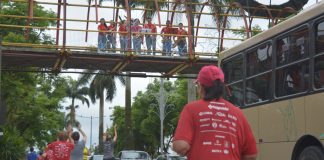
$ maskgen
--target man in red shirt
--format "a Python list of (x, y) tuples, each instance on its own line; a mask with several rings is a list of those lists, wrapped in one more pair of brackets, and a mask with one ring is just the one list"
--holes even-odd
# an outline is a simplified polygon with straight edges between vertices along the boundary
[(166, 27), (163, 27), (161, 31), (162, 40), (163, 46), (163, 50), (162, 55), (166, 55), (171, 56), (171, 49), (172, 45), (171, 36), (170, 34), (173, 34), (173, 29), (172, 29), (170, 20), (167, 20), (166, 23)]
[[(174, 47), (178, 46), (178, 53), (180, 56), (184, 56), (187, 52), (187, 47), (186, 38), (187, 32), (188, 31), (184, 30), (183, 25), (182, 23), (179, 23), (179, 28), (177, 32), (177, 36), (175, 37), (174, 37), (174, 42), (175, 42), (173, 46)], [(175, 39), (176, 37), (178, 38), (176, 39)]]
[[(58, 135), (58, 141), (53, 142), (48, 145), (46, 150), (48, 150), (52, 151), (52, 155), (51, 155), (52, 160), (70, 160), (70, 155), (74, 147), (74, 143), (72, 138), (71, 137), (72, 131), (72, 127), (69, 127), (67, 131), (67, 133), (63, 132), (60, 132)], [(67, 142), (67, 135), (69, 135), (69, 139)]]
[(199, 94), (202, 99), (189, 103), (184, 107), (181, 113), (176, 131), (173, 140), (173, 148), (178, 154), (187, 156), (189, 160), (213, 160), (217, 159), (224, 160), (255, 160), (257, 156), (257, 151), (256, 142), (247, 120), (240, 109), (222, 98), (224, 87), (224, 75), (221, 69), (215, 66), (205, 66), (200, 71), (197, 80)]
[[(156, 47), (156, 36), (157, 30), (155, 25), (153, 23), (152, 25), (152, 20), (149, 16), (147, 19), (148, 23), (144, 25), (144, 28), (146, 32), (145, 37), (146, 44), (147, 48), (147, 54), (150, 55), (152, 51), (153, 48), (153, 55), (155, 55)], [(149, 33), (154, 33), (152, 34), (147, 34)]]

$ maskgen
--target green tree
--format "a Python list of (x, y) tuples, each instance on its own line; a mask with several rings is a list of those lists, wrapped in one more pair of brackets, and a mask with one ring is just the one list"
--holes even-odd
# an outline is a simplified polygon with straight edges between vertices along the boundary
[(2, 138), (1, 140), (0, 138), (0, 156), (2, 159), (11, 160), (18, 160), (25, 156), (25, 151), (24, 149), (25, 147), (23, 139), (20, 135), (19, 131), (16, 128), (7, 126), (4, 130), (4, 134)]
[(68, 85), (66, 89), (66, 96), (72, 100), (71, 105), (65, 108), (70, 110), (70, 113), (67, 115), (65, 120), (66, 124), (70, 124), (73, 126), (77, 127), (79, 123), (76, 119), (76, 108), (80, 107), (77, 105), (75, 105), (75, 100), (79, 100), (83, 103), (82, 104), (86, 103), (89, 108), (89, 101), (87, 97), (85, 96), (87, 96), (89, 92), (89, 88), (84, 86), (81, 86), (80, 83), (79, 84), (77, 80), (73, 80), (70, 76), (68, 80)]
[(27, 73), (3, 72), (1, 78), (1, 83), (2, 95), (7, 107), (7, 125), (17, 128), (26, 145), (36, 145), (43, 148), (48, 142), (55, 139), (57, 132), (63, 129), (64, 123), (64, 114), (58, 111), (62, 107), (60, 104), (61, 100), (65, 97), (65, 91), (66, 83), (65, 79), (57, 76), (54, 77), (50, 76), (44, 76), (43, 74)]
[[(241, 26), (240, 28), (241, 29), (237, 31), (233, 31), (233, 34), (239, 36), (244, 38), (242, 39), (246, 39), (247, 37), (245, 30), (245, 27)], [(262, 31), (261, 27), (258, 25), (256, 25), (252, 27), (251, 35), (252, 37), (258, 34), (259, 33), (263, 32)]]
[[(21, 28), (6, 28), (0, 30), (0, 33), (3, 37), (3, 41), (8, 42), (23, 42), (27, 43), (48, 44), (53, 44), (54, 42), (52, 38), (46, 33), (45, 34), (45, 29), (31, 29), (28, 36), (28, 39), (24, 39), (25, 29)], [(0, 9), (0, 14), (9, 15), (24, 16), (28, 15), (28, 3), (14, 2), (1, 2)], [(56, 14), (50, 10), (45, 10), (41, 5), (35, 4), (33, 8), (34, 16), (37, 17), (42, 17), (55, 18)], [(0, 24), (16, 25), (23, 26), (27, 26), (27, 21), (26, 19), (7, 17), (0, 17)], [(45, 27), (52, 26), (56, 24), (56, 20), (32, 20), (30, 26)]]
[[(6, 112), (6, 123), (4, 127), (5, 131), (5, 138), (1, 139), (0, 146), (7, 149), (0, 149), (0, 154), (3, 159), (23, 159), (23, 152), (27, 147), (36, 145), (40, 148), (44, 147), (49, 142), (55, 139), (57, 132), (63, 129), (64, 123), (64, 114), (58, 110), (63, 108), (60, 104), (61, 100), (65, 97), (65, 91), (66, 83), (65, 79), (59, 76), (53, 76), (41, 73), (28, 73), (18, 72), (2, 71), (1, 76), (1, 104)], [(22, 28), (5, 28), (0, 30), (2, 41), (7, 42), (11, 42), (43, 44), (53, 43), (53, 39), (49, 35), (45, 34), (44, 29), (31, 29), (27, 40), (24, 35), (26, 31)], [(0, 9), (0, 14), (10, 15), (27, 16), (27, 3), (7, 2), (1, 2)], [(18, 18), (4, 17), (0, 16), (0, 24), (17, 25), (26, 26), (26, 20)], [(34, 8), (34, 16), (56, 17), (55, 16), (54, 12), (46, 10), (41, 6), (35, 3)], [(34, 26), (45, 27), (53, 25), (57, 22), (52, 20), (35, 20), (30, 24)], [(29, 70), (39, 70), (36, 68), (29, 68)], [(20, 68), (14, 68), (19, 70)]]
[[(160, 84), (159, 80), (155, 79), (153, 83), (148, 84), (146, 92), (139, 91), (134, 99), (134, 103), (132, 105), (132, 129), (134, 134), (135, 140), (135, 145), (134, 149), (143, 150), (148, 151), (151, 155), (156, 154), (158, 149), (160, 141), (160, 121), (157, 108), (158, 104), (157, 98), (156, 96), (159, 92)], [(187, 101), (187, 84), (186, 80), (178, 80), (173, 83), (168, 81), (164, 83), (164, 87), (169, 97), (167, 103), (170, 106), (167, 111), (168, 113), (164, 121), (164, 137), (167, 138), (164, 150), (166, 152), (168, 148), (178, 121), (178, 117), (184, 105)], [(125, 124), (124, 116), (126, 115), (122, 112), (126, 109), (118, 106), (114, 111), (113, 115), (114, 119), (114, 123), (118, 124), (118, 129), (119, 137), (117, 146), (116, 151), (121, 151), (129, 142), (127, 138), (123, 138), (126, 130), (125, 126), (122, 125)]]
[[(104, 111), (104, 99), (105, 99), (111, 102), (114, 97), (116, 92), (116, 88), (115, 77), (116, 76), (108, 75), (108, 72), (104, 71), (86, 70), (85, 73), (92, 73), (90, 74), (85, 74), (81, 75), (79, 81), (80, 85), (85, 85), (89, 83), (90, 83), (89, 91), (89, 95), (91, 100), (93, 103), (99, 98), (99, 150), (101, 154), (103, 147), (103, 131), (104, 125), (103, 121)], [(125, 84), (125, 81), (123, 77), (119, 76), (116, 77), (120, 80), (121, 84)]]

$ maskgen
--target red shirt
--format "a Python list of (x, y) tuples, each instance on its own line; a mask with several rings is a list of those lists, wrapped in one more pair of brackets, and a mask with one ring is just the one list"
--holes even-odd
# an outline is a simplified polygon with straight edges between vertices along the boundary
[[(99, 24), (101, 25), (98, 25), (98, 30), (101, 31), (107, 31), (108, 28), (103, 24)], [(103, 32), (99, 32), (99, 35), (103, 35), (104, 33)]]
[(108, 30), (112, 31), (116, 31), (116, 26), (112, 24), (108, 26)]
[(178, 29), (177, 34), (179, 39), (185, 40), (186, 37), (184, 36), (179, 36), (182, 35), (187, 35), (187, 31), (183, 29)]
[[(173, 29), (170, 25), (169, 27), (167, 26), (168, 27), (163, 27), (161, 31), (161, 33), (168, 34), (173, 34)], [(165, 38), (169, 38), (172, 36), (166, 35)]]
[(53, 160), (70, 160), (70, 155), (74, 147), (74, 144), (69, 142), (57, 141), (54, 142), (48, 145), (48, 150), (52, 150), (53, 152)]
[(140, 34), (139, 33), (142, 29), (142, 27), (140, 26), (131, 26), (131, 31), (133, 32), (137, 32), (135, 33), (131, 33), (134, 35)]
[(145, 24), (144, 27), (145, 28), (151, 29), (151, 33), (157, 33), (157, 30), (155, 25), (151, 23), (152, 24)]
[[(125, 24), (121, 24), (119, 27), (119, 31), (118, 29), (120, 35), (123, 36), (127, 36), (127, 32), (126, 34), (127, 30), (126, 25)], [(123, 32), (124, 32), (124, 33), (123, 34)]]
[(173, 141), (179, 140), (183, 140), (189, 143), (190, 149), (187, 155), (188, 160), (212, 160), (216, 159), (233, 160), (240, 160), (245, 155), (253, 155), (257, 154), (256, 142), (250, 127), (241, 110), (224, 99), (220, 99), (219, 101), (208, 101), (200, 100), (192, 102), (186, 105), (181, 113)]
[(131, 26), (131, 31), (134, 32), (140, 32), (142, 28), (141, 26)]
[(170, 27), (163, 27), (161, 31), (161, 33), (168, 34), (173, 34), (172, 31), (173, 33), (173, 28), (169, 26)]

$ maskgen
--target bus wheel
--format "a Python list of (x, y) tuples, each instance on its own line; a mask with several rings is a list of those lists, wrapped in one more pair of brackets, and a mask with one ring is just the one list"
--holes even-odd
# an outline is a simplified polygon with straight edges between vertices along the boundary
[(299, 160), (324, 160), (324, 154), (320, 147), (314, 146), (309, 146), (311, 147), (306, 147), (301, 153), (298, 159)]

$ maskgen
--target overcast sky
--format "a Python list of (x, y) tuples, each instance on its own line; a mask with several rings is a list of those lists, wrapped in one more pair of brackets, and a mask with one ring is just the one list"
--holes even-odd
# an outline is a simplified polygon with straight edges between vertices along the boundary
[[(89, 117), (93, 116), (92, 125), (92, 143), (98, 144), (98, 127), (99, 103), (91, 104), (89, 108), (78, 101), (75, 103), (81, 107), (76, 110), (77, 120), (81, 122), (83, 130), (84, 130), (88, 137), (87, 147), (90, 145), (91, 122)], [(85, 36), (84, 32), (67, 32), (67, 45), (76, 46), (97, 46), (97, 32), (90, 32), (89, 35), (88, 42), (85, 42)], [(112, 102), (105, 102), (104, 123), (105, 124), (104, 128), (111, 127), (110, 114), (111, 116), (112, 110), (108, 108), (118, 105), (125, 106), (125, 88), (117, 81), (117, 92), (116, 96)], [(153, 82), (153, 78), (132, 78), (132, 83), (131, 85), (132, 97), (136, 96), (138, 91), (145, 91), (148, 83)], [(87, 12), (87, 8), (73, 7), (68, 7), (67, 18), (72, 19), (79, 19), (86, 20)], [(215, 51), (217, 42), (216, 40), (200, 40), (196, 49), (203, 52)], [(107, 20), (111, 20), (113, 14), (112, 9), (99, 9), (99, 18), (103, 17)], [(81, 29), (85, 29), (86, 23), (80, 22), (67, 22), (67, 28)], [(203, 15), (201, 21), (201, 26), (215, 26), (215, 24), (210, 16)], [(217, 36), (216, 31), (210, 30), (200, 30), (200, 36)], [(186, 25), (186, 20), (184, 16), (177, 14), (175, 20), (175, 24), (182, 22)], [(140, 11), (132, 11), (132, 18), (141, 18), (142, 12)], [(231, 28), (238, 28), (243, 24), (238, 20), (234, 21)], [(87, 0), (81, 0), (77, 1), (67, 0), (68, 3), (86, 4)], [(230, 47), (240, 42), (238, 41), (226, 41), (226, 47)], [(286, 2), (288, 0), (272, 0), (272, 4), (280, 4)], [(89, 28), (91, 30), (96, 30), (98, 24), (94, 23), (90, 23)], [(90, 16), (90, 20), (95, 20), (95, 11), (92, 7)], [(56, 6), (44, 5), (46, 9), (51, 9), (55, 12), (57, 11)], [(167, 18), (166, 13), (161, 13), (161, 22), (164, 23)], [(267, 24), (257, 20), (254, 24), (258, 24), (265, 29)], [(71, 76), (76, 79), (79, 75), (77, 74), (64, 74), (64, 76)], [(258, 1), (264, 4), (269, 4), (271, 0), (260, 0)], [(66, 106), (70, 105), (70, 100), (66, 99), (62, 104)], [(312, 4), (315, 4), (316, 0), (310, 0), (306, 6), (307, 7)], [(125, 13), (122, 9), (120, 12), (121, 17), (124, 17)], [(108, 5), (112, 6), (112, 2), (107, 2), (102, 5)], [(57, 0), (46, 0), (46, 2), (57, 2)], [(161, 46), (159, 41), (156, 41), (159, 49)], [(48, 32), (54, 36), (55, 36), (55, 31)], [(153, 22), (157, 23), (157, 19), (154, 17)], [(226, 37), (231, 37), (232, 35), (227, 34)], [(204, 12), (208, 12), (207, 8)]]

